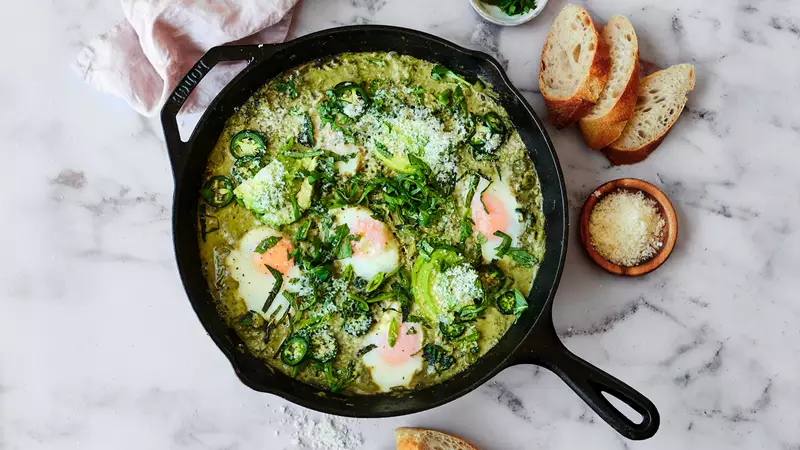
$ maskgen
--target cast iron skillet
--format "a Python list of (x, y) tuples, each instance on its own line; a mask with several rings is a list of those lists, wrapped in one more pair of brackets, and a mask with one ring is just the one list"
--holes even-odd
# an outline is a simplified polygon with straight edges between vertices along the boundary
[[(254, 390), (271, 393), (308, 408), (336, 415), (375, 418), (415, 413), (447, 403), (473, 390), (507, 367), (519, 364), (536, 364), (551, 370), (560, 377), (601, 417), (622, 435), (630, 439), (645, 439), (654, 435), (659, 425), (659, 415), (653, 403), (629, 386), (571, 353), (558, 339), (552, 321), (552, 302), (564, 265), (568, 232), (567, 202), (563, 177), (555, 152), (543, 126), (532, 109), (510, 82), (499, 63), (489, 55), (465, 49), (435, 36), (407, 29), (384, 26), (354, 26), (326, 30), (278, 45), (214, 47), (194, 66), (176, 88), (164, 107), (161, 117), (176, 185), (173, 208), (173, 227), (175, 251), (180, 274), (191, 304), (209, 335), (228, 358), (241, 381)], [(393, 51), (442, 64), (474, 81), (480, 76), (494, 86), (529, 152), (541, 182), (546, 220), (546, 254), (528, 300), (530, 307), (494, 348), (468, 369), (442, 384), (403, 395), (351, 396), (324, 392), (275, 371), (247, 352), (241, 340), (219, 315), (202, 272), (197, 239), (198, 196), (207, 159), (227, 120), (253, 93), (278, 73), (309, 61), (342, 53), (342, 52)], [(175, 117), (189, 95), (211, 68), (221, 61), (249, 61), (247, 68), (223, 89), (200, 120), (188, 142), (181, 141)], [(603, 393), (618, 398), (642, 415), (641, 423), (634, 423), (608, 401)]]

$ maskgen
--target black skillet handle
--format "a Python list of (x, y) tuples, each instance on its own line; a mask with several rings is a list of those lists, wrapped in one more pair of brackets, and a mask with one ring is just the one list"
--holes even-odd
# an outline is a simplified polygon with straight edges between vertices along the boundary
[[(529, 337), (527, 342), (522, 344), (522, 348), (518, 350), (516, 363), (530, 363), (539, 365), (548, 369), (556, 374), (574, 390), (602, 419), (623, 436), (632, 440), (643, 440), (652, 437), (659, 428), (660, 418), (658, 411), (654, 404), (640, 393), (623, 382), (585, 361), (568, 350), (559, 339), (550, 320), (547, 320), (547, 326), (542, 326), (541, 331)], [(604, 397), (602, 393), (607, 393), (623, 402), (642, 415), (642, 421), (638, 424), (633, 422)]]
[(212, 48), (193, 66), (178, 84), (164, 105), (161, 112), (161, 119), (170, 160), (174, 173), (178, 173), (179, 169), (182, 165), (186, 152), (184, 148), (186, 144), (181, 138), (177, 122), (177, 115), (193, 91), (204, 77), (219, 63), (223, 61), (251, 61), (258, 57), (268, 56), (278, 51), (278, 45), (269, 44), (261, 45), (233, 46), (220, 46)]

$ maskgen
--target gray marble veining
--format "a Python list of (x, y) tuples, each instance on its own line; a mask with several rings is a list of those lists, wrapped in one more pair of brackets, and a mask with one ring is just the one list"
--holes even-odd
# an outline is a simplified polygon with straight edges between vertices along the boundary
[[(555, 303), (555, 326), (571, 350), (637, 388), (657, 403), (662, 415), (662, 430), (648, 442), (624, 442), (552, 374), (534, 366), (511, 367), (471, 394), (442, 407), (408, 417), (377, 420), (335, 420), (363, 437), (365, 449), (392, 449), (392, 428), (405, 425), (436, 427), (460, 434), (489, 449), (800, 449), (800, 107), (800, 4), (788, 1), (578, 0), (600, 21), (625, 13), (637, 28), (642, 58), (660, 67), (688, 61), (696, 66), (697, 86), (680, 121), (660, 149), (638, 166), (615, 168), (583, 146), (576, 130), (550, 131), (566, 174), (573, 230), (564, 278)], [(9, 4), (3, 11), (0, 38), (6, 45), (0, 80), (0, 146), (5, 164), (0, 232), (0, 449), (205, 449), (300, 449), (294, 424), (301, 414), (316, 420), (319, 415), (243, 387), (196, 321), (181, 287), (173, 261), (170, 228), (172, 178), (158, 123), (140, 118), (118, 101), (93, 92), (68, 70), (82, 44), (121, 18), (120, 7), (112, 2), (31, 0)], [(496, 57), (539, 114), (545, 114), (537, 82), (539, 52), (550, 24), (565, 1), (551, 0), (541, 17), (518, 28), (501, 28), (481, 21), (465, 0), (307, 0), (299, 7), (293, 36), (344, 24), (379, 23), (425, 30)], [(639, 177), (661, 186), (676, 206), (681, 226), (678, 247), (663, 268), (642, 279), (616, 279), (600, 271), (583, 255), (574, 232), (578, 209), (595, 185), (624, 176)]]

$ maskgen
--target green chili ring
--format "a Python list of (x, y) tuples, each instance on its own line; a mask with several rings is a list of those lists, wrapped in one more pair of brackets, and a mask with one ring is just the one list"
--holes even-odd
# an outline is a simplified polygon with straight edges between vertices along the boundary
[(209, 205), (216, 208), (221, 208), (226, 206), (233, 200), (233, 185), (230, 179), (225, 176), (214, 176), (207, 181), (204, 186), (200, 189), (200, 193), (205, 202)]
[(239, 159), (244, 157), (257, 156), (263, 155), (266, 151), (266, 141), (258, 133), (248, 130), (244, 130), (236, 134), (232, 139), (230, 143), (230, 152), (234, 158)]
[(259, 156), (247, 156), (238, 159), (231, 169), (231, 173), (234, 180), (238, 185), (251, 178), (262, 169), (266, 166)]
[(482, 283), (487, 292), (495, 292), (504, 286), (506, 278), (505, 274), (495, 265), (491, 264), (484, 264), (479, 267), (478, 270), (480, 277)]
[(465, 333), (466, 329), (466, 324), (462, 323), (456, 323), (446, 324), (440, 321), (439, 328), (442, 334), (449, 340), (455, 339), (461, 336)]
[(364, 102), (364, 106), (360, 112), (354, 116), (345, 113), (345, 115), (354, 119), (362, 115), (369, 105), (370, 103), (370, 98), (366, 91), (360, 84), (348, 81), (337, 84), (333, 89), (333, 93), (339, 100), (347, 103), (354, 104), (355, 98), (348, 98), (348, 94), (353, 94)]
[(496, 306), (499, 311), (503, 314), (507, 315), (511, 315), (515, 314), (516, 300), (514, 291), (508, 291), (497, 298), (496, 302)]
[(291, 366), (295, 366), (301, 363), (305, 358), (309, 350), (309, 343), (307, 339), (301, 336), (298, 335), (291, 337), (283, 344), (281, 352), (281, 358), (284, 364)]
[(483, 123), (491, 130), (493, 134), (499, 134), (504, 136), (507, 130), (505, 125), (500, 117), (497, 113), (491, 111), (486, 113), (483, 117)]

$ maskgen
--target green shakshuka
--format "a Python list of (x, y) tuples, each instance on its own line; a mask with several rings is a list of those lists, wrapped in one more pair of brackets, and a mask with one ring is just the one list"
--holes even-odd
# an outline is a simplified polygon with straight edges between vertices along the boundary
[(539, 182), (524, 145), (490, 86), (479, 80), (473, 83), (443, 66), (393, 53), (352, 53), (315, 61), (279, 75), (254, 94), (229, 120), (209, 158), (199, 208), (199, 242), (204, 271), (221, 314), (242, 338), (247, 350), (263, 360), (268, 367), (329, 391), (362, 394), (420, 389), (454, 376), (490, 350), (528, 307), (526, 299), (544, 252), (542, 200)]

